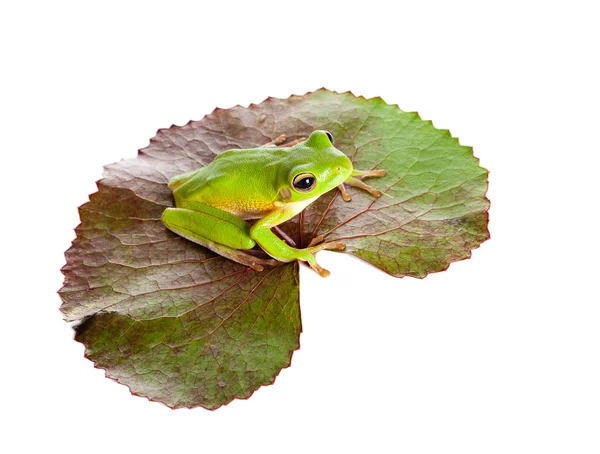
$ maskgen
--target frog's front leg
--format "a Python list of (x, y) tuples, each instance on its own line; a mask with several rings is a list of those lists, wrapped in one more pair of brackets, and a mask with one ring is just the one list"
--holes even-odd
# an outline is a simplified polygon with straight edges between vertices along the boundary
[(253, 248), (256, 243), (249, 235), (250, 225), (242, 219), (221, 210), (196, 202), (184, 202), (180, 208), (168, 208), (163, 212), (162, 221), (167, 228), (181, 236), (191, 241), (201, 245), (220, 255), (261, 272), (264, 266), (276, 266), (282, 264), (274, 260), (257, 257), (242, 251)]
[(348, 192), (346, 191), (345, 184), (363, 189), (367, 191), (375, 197), (380, 197), (383, 193), (377, 189), (363, 182), (361, 178), (372, 177), (380, 177), (386, 175), (386, 171), (381, 169), (374, 170), (366, 171), (353, 170), (352, 174), (346, 181), (338, 186), (341, 194), (344, 201), (351, 201), (352, 198)]
[(258, 243), (261, 248), (271, 256), (279, 261), (288, 262), (295, 260), (299, 260), (307, 262), (320, 276), (325, 277), (329, 276), (329, 271), (320, 267), (316, 261), (314, 254), (321, 250), (330, 250), (341, 251), (345, 249), (345, 244), (337, 242), (323, 243), (316, 246), (303, 249), (297, 249), (290, 246), (283, 241), (270, 229), (293, 217), (295, 213), (283, 210), (273, 212), (256, 222), (250, 229), (250, 236)]

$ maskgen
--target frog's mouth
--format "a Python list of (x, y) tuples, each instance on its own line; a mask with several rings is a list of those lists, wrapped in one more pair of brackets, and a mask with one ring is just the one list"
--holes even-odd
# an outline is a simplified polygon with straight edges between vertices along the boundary
[(339, 167), (335, 166), (329, 170), (329, 176), (327, 184), (325, 188), (323, 188), (322, 193), (328, 192), (339, 186), (345, 182), (351, 174), (352, 171), (340, 166)]

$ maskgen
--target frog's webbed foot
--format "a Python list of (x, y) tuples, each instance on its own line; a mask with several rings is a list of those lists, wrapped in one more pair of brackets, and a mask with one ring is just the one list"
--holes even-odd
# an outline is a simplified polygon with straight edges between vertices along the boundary
[(329, 277), (330, 275), (330, 271), (326, 270), (316, 263), (311, 264), (310, 262), (307, 262), (310, 267), (314, 270), (322, 277)]
[(348, 202), (352, 200), (352, 198), (350, 194), (348, 193), (344, 184), (345, 183), (341, 183), (341, 184), (337, 186), (338, 190), (339, 190), (344, 201)]
[[(346, 248), (345, 244), (338, 242), (332, 242), (322, 243), (315, 246), (313, 244), (319, 243), (319, 241), (323, 241), (323, 236), (320, 235), (312, 240), (309, 246), (306, 250), (312, 254), (314, 254), (321, 250), (342, 251)], [(322, 277), (327, 277), (331, 274), (329, 271), (323, 268), (314, 259), (311, 261), (307, 261), (308, 265), (314, 270)]]
[(351, 176), (343, 183), (338, 186), (338, 188), (342, 196), (343, 200), (347, 202), (352, 200), (351, 195), (347, 191), (344, 184), (351, 186), (360, 188), (367, 191), (376, 198), (380, 197), (383, 193), (379, 190), (363, 182), (362, 179), (368, 177), (380, 177), (386, 175), (386, 170), (380, 169), (368, 171), (359, 171), (357, 170), (353, 171)]
[[(318, 244), (318, 240), (315, 246), (311, 246), (307, 249), (313, 254), (319, 251), (323, 250), (340, 251), (344, 251), (346, 248), (346, 244), (339, 242), (329, 242)], [(320, 235), (314, 238), (322, 241), (323, 237)]]
[[(354, 177), (350, 177), (344, 182), (350, 186), (357, 187), (367, 191), (373, 196), (377, 198), (381, 196), (382, 192), (375, 188), (371, 186), (366, 184), (362, 181)], [(344, 199), (346, 201), (350, 201), (345, 199)]]

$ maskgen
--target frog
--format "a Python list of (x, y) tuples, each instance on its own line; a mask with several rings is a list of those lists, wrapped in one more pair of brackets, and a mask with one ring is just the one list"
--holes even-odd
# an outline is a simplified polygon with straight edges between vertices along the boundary
[[(209, 165), (173, 177), (168, 184), (176, 206), (165, 208), (161, 218), (162, 222), (169, 230), (222, 256), (260, 272), (267, 266), (275, 266), (298, 260), (307, 264), (324, 278), (331, 274), (317, 263), (315, 255), (320, 250), (342, 251), (347, 247), (341, 242), (324, 242), (322, 236), (315, 237), (307, 247), (301, 248), (278, 227), (300, 213), (318, 198), (337, 187), (344, 201), (349, 202), (352, 198), (344, 185), (353, 186), (368, 191), (375, 199), (382, 195), (381, 191), (363, 182), (364, 177), (383, 177), (387, 171), (380, 169), (362, 171), (355, 169), (350, 158), (335, 147), (332, 134), (324, 130), (316, 130), (309, 135), (282, 145), (289, 137), (282, 135), (260, 147), (245, 149), (231, 149), (217, 154)], [(271, 258), (257, 252), (256, 245)]]

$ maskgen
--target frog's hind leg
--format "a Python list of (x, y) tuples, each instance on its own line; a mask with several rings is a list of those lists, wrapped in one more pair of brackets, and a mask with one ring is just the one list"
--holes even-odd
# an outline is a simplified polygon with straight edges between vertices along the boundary
[(255, 244), (248, 234), (250, 226), (246, 222), (227, 213), (208, 207), (206, 212), (180, 208), (168, 208), (163, 212), (162, 221), (169, 230), (222, 256), (258, 271), (262, 271), (265, 266), (277, 266), (283, 264), (277, 260), (260, 258), (242, 250), (251, 249)]
[(209, 240), (196, 235), (188, 235), (189, 232), (178, 231), (172, 228), (169, 229), (173, 231), (179, 235), (212, 251), (219, 255), (241, 264), (249, 267), (256, 271), (260, 272), (264, 270), (264, 266), (278, 266), (284, 264), (273, 259), (264, 259), (242, 251), (230, 248), (221, 244)]

